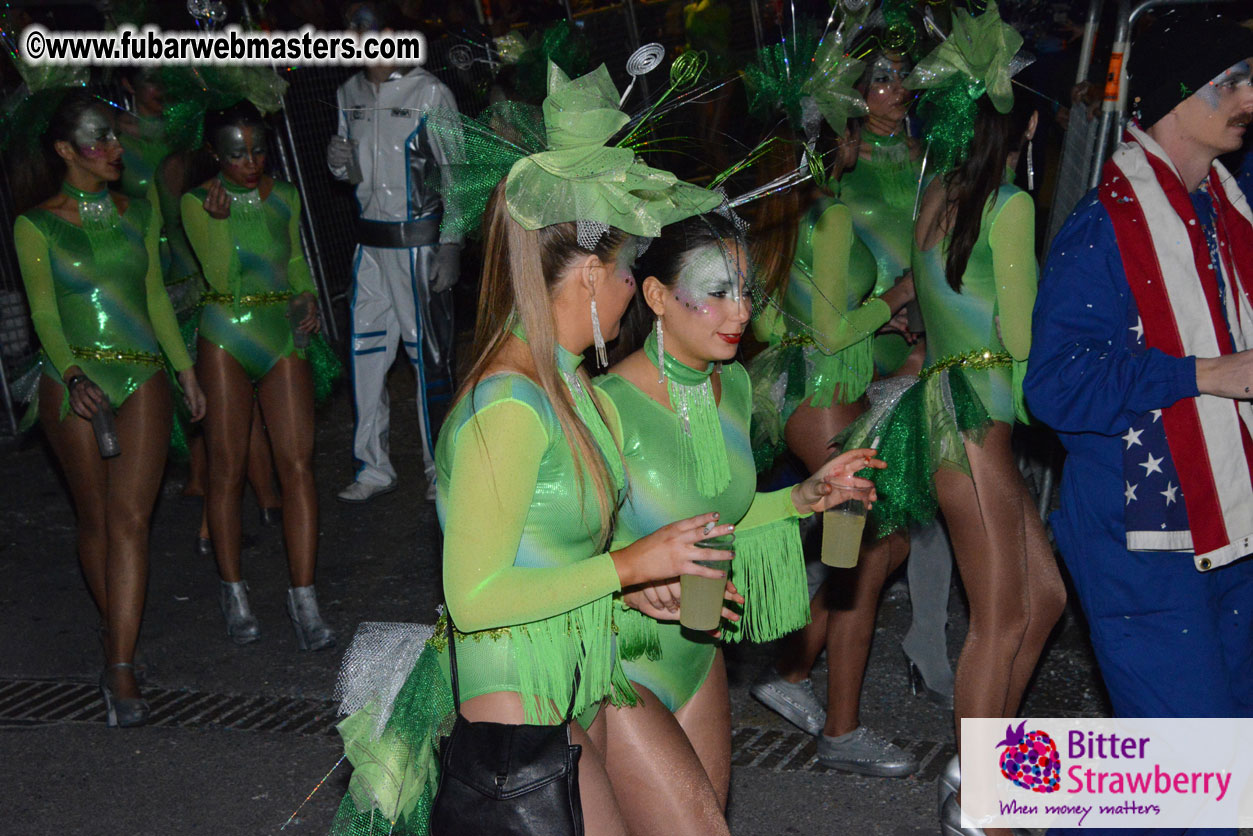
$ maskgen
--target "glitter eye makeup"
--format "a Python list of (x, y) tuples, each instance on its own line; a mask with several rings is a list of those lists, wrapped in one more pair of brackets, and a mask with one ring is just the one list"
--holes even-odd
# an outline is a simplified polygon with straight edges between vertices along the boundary
[(105, 114), (94, 107), (83, 112), (71, 134), (72, 143), (81, 155), (88, 157), (98, 157), (107, 152), (109, 146), (118, 142), (113, 126)]
[(872, 65), (870, 76), (870, 82), (875, 85), (885, 85), (897, 80), (903, 83), (909, 76), (909, 69), (903, 65), (897, 69), (892, 60), (884, 56), (880, 56)]
[(739, 273), (734, 251), (724, 245), (715, 243), (702, 248), (691, 254), (679, 274), (676, 284), (675, 299), (692, 311), (702, 314), (710, 314), (710, 300), (730, 300), (738, 304), (747, 284)]

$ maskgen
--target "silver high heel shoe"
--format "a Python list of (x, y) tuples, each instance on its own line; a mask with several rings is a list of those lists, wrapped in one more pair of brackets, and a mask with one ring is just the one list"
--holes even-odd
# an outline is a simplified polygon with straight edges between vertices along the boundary
[(246, 582), (228, 582), (222, 581), (220, 591), (220, 606), (226, 621), (228, 637), (237, 645), (243, 645), (257, 641), (260, 637), (259, 624), (251, 610), (248, 598), (248, 588)]
[(323, 621), (319, 612), (314, 585), (288, 588), (287, 601), (288, 612), (295, 630), (298, 643), (301, 650), (320, 650), (334, 646), (336, 642), (336, 635)]
[(961, 784), (959, 757), (955, 754), (947, 763), (937, 779), (937, 810), (942, 816), (947, 800), (951, 797), (955, 797)]
[(150, 707), (146, 700), (139, 698), (123, 698), (116, 696), (108, 683), (109, 671), (115, 669), (135, 669), (131, 663), (117, 663), (107, 665), (101, 676), (99, 686), (106, 710), (106, 726), (124, 728), (144, 725), (147, 721), (150, 713)]

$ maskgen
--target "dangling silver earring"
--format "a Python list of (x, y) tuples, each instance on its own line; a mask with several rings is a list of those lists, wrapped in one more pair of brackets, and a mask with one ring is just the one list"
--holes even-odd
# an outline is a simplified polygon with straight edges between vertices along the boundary
[(608, 365), (606, 346), (601, 329), (598, 314), (596, 302), (593, 296), (590, 302), (591, 319), (596, 358), (599, 367), (606, 368)]
[(1029, 139), (1027, 150), (1027, 179), (1028, 191), (1034, 191), (1034, 177), (1033, 154), (1033, 139)]
[(657, 341), (658, 367), (659, 374), (658, 383), (663, 385), (666, 381), (664, 366), (665, 355), (664, 348), (664, 335), (662, 321), (659, 315), (655, 322), (655, 328)]

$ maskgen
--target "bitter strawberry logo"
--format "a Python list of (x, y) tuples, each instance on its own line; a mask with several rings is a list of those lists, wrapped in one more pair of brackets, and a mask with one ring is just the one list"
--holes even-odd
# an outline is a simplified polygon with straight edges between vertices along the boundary
[(1016, 785), (1033, 792), (1050, 793), (1059, 790), (1060, 760), (1056, 744), (1046, 732), (1039, 730), (1024, 732), (1026, 721), (1023, 721), (1015, 730), (1011, 724), (1007, 726), (1005, 739), (996, 745), (1004, 748), (1000, 755), (1000, 768), (1004, 777)]

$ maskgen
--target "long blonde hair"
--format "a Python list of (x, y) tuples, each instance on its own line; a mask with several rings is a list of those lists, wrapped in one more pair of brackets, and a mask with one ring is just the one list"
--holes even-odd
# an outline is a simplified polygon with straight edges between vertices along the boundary
[[(556, 415), (577, 466), (576, 480), (580, 496), (590, 475), (599, 510), (599, 539), (602, 545), (609, 537), (617, 505), (617, 490), (603, 456), (619, 454), (617, 450), (602, 452), (576, 411), (570, 391), (562, 380), (556, 362), (556, 332), (551, 293), (567, 266), (578, 256), (589, 254), (577, 244), (577, 231), (575, 223), (557, 224), (530, 231), (518, 224), (507, 210), (503, 179), (495, 188), (486, 208), (483, 268), (471, 355), (474, 359), (453, 401), (472, 395), (475, 385), (508, 343), (512, 324), (519, 321), (524, 331), (535, 378), (544, 391)], [(591, 252), (608, 265), (631, 236), (611, 227)], [(586, 372), (581, 368), (576, 372), (589, 393), (593, 390)]]

